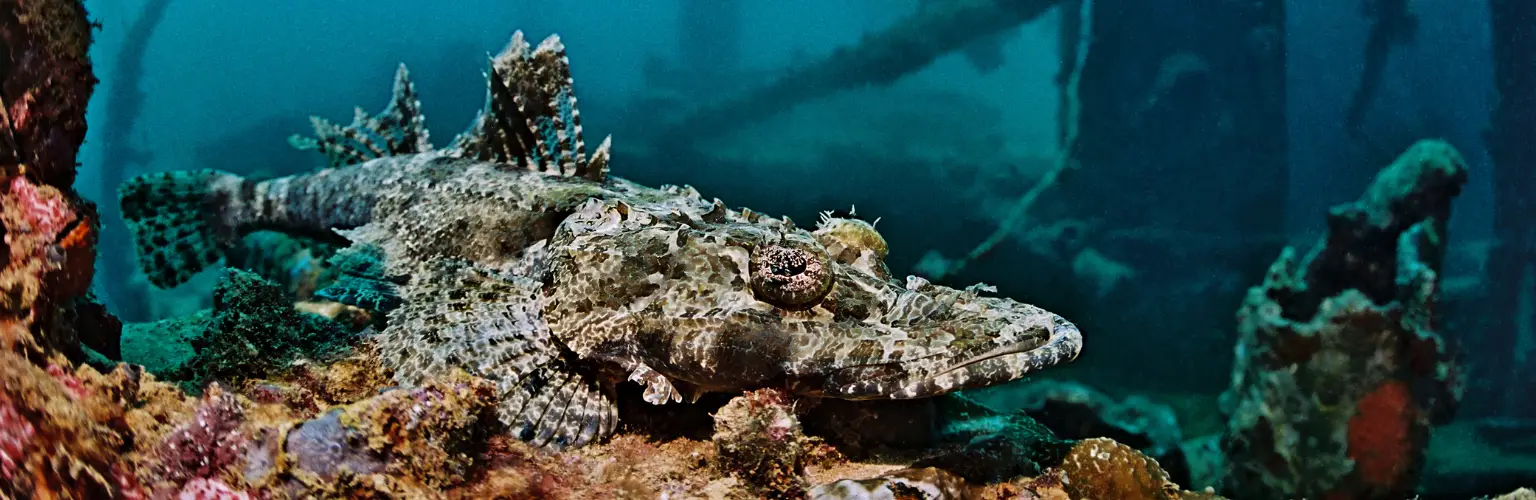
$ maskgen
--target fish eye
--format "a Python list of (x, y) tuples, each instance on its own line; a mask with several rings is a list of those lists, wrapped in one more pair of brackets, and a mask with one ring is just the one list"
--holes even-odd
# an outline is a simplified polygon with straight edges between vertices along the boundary
[(826, 254), (807, 245), (781, 243), (757, 247), (752, 253), (751, 264), (752, 285), (755, 296), (759, 299), (779, 307), (790, 309), (801, 309), (810, 307), (822, 300), (831, 291), (832, 275)]

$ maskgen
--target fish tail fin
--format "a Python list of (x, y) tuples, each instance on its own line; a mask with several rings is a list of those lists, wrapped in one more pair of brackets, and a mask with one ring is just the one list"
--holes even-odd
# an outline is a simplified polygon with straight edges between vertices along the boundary
[(131, 178), (119, 186), (118, 193), (122, 215), (134, 240), (140, 267), (151, 283), (158, 287), (169, 288), (183, 283), (208, 266), (217, 263), (238, 239), (235, 216), (231, 213), (238, 196), (246, 186), (246, 181), (239, 176), (214, 170), (200, 170), (148, 174)]

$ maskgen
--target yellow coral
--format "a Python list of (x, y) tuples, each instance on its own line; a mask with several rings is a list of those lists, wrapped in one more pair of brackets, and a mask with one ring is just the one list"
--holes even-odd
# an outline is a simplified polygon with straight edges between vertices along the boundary
[(1062, 481), (1064, 488), (1074, 499), (1172, 500), (1180, 498), (1181, 491), (1178, 485), (1170, 481), (1157, 462), (1134, 449), (1107, 438), (1094, 438), (1079, 442), (1063, 461), (1060, 467), (1065, 476)]

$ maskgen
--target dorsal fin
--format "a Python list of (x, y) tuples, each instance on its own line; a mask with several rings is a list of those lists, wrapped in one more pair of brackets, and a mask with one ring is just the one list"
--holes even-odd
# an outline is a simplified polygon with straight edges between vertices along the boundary
[(316, 137), (312, 138), (294, 135), (289, 138), (289, 143), (299, 150), (318, 150), (326, 154), (331, 167), (362, 163), (376, 158), (425, 152), (433, 150), (420, 106), (420, 102), (405, 65), (401, 64), (397, 71), (390, 103), (378, 114), (369, 117), (361, 107), (355, 109), (353, 122), (345, 127), (312, 115), (311, 120)]
[(450, 149), (459, 156), (516, 165), (531, 170), (603, 181), (607, 174), (610, 139), (606, 140), (589, 159), (585, 153), (578, 107), (565, 49), (557, 35), (550, 35), (533, 50), (519, 30), (504, 50), (492, 59), (485, 105), (469, 129), (458, 137)]

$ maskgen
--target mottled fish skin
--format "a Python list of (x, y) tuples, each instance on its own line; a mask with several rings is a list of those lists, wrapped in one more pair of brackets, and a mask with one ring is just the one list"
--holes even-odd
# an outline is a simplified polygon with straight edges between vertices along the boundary
[(153, 174), (128, 181), (120, 191), (125, 214), (138, 242), (142, 265), (155, 284), (172, 287), (218, 259), (236, 237), (260, 229), (331, 236), (351, 243), (332, 260), (342, 277), (327, 293), (346, 303), (387, 311), (387, 326), (374, 340), (398, 384), (413, 385), (451, 370), (464, 370), (499, 384), (502, 419), (520, 439), (555, 448), (583, 445), (610, 434), (618, 421), (612, 385), (625, 379), (642, 384), (651, 403), (681, 401), (685, 393), (779, 387), (807, 396), (858, 399), (920, 398), (1016, 380), (1034, 371), (1076, 360), (1082, 335), (1064, 318), (1028, 304), (985, 295), (988, 286), (952, 289), (915, 278), (893, 279), (885, 266), (886, 244), (871, 224), (827, 215), (812, 229), (727, 205), (685, 186), (648, 187), (607, 175), (609, 142), (586, 155), (564, 50), (555, 36), (532, 49), (519, 34), (493, 61), (486, 108), (467, 132), (441, 151), (429, 144), (413, 89), (402, 67), (390, 106), (372, 118), (361, 112), (347, 128), (315, 120), (317, 139), (294, 139), (296, 146), (325, 151), (333, 166), (312, 173), (257, 182), (214, 171)]

